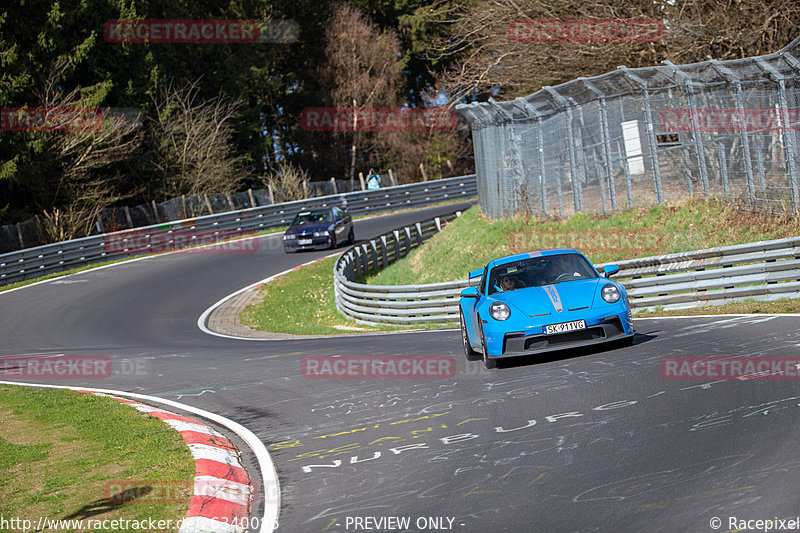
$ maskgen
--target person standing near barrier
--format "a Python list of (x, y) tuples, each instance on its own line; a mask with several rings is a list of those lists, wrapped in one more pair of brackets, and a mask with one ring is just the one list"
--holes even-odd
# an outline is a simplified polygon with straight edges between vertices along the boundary
[(381, 179), (380, 175), (376, 173), (374, 169), (371, 168), (368, 173), (367, 178), (367, 189), (372, 190), (379, 189), (381, 185)]

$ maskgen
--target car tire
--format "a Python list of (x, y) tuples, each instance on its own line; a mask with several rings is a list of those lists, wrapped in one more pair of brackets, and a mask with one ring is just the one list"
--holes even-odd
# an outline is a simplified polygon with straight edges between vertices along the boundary
[(338, 247), (338, 243), (337, 243), (335, 231), (331, 234), (330, 247), (330, 249), (335, 249)]
[(480, 317), (478, 315), (478, 322), (480, 331), (481, 339), (481, 343), (483, 354), (483, 359), (484, 365), (486, 369), (493, 369), (497, 367), (497, 360), (493, 359), (488, 356), (488, 351), (482, 324)]
[(470, 343), (463, 313), (460, 309), (460, 317), (461, 331), (462, 343), (464, 348), (465, 356), (468, 361), (476, 361), (481, 358), (481, 354), (473, 349)]
[(352, 245), (353, 244), (354, 244), (355, 239), (354, 234), (354, 230), (351, 226), (348, 237), (348, 243)]

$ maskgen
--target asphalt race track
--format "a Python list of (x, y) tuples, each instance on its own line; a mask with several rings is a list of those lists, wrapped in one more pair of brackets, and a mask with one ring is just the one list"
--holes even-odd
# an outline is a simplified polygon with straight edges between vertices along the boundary
[[(174, 253), (122, 264), (0, 294), (0, 355), (52, 354), (107, 356), (114, 361), (116, 374), (109, 379), (53, 382), (150, 394), (212, 411), (245, 425), (267, 445), (281, 480), (280, 532), (396, 531), (521, 532), (729, 531), (729, 520), (791, 519), (800, 514), (800, 453), (800, 388), (795, 380), (728, 380), (686, 381), (661, 378), (660, 362), (667, 356), (800, 356), (800, 318), (775, 316), (637, 320), (636, 345), (502, 363), (495, 372), (465, 361), (457, 330), (276, 341), (251, 341), (220, 338), (199, 331), (197, 317), (213, 303), (241, 287), (330, 252), (284, 255), (277, 235), (261, 238), (258, 253)], [(449, 356), (455, 361), (456, 375), (447, 379), (306, 379), (300, 371), (303, 357), (350, 355)], [(365, 238), (455, 207), (446, 206), (356, 221), (356, 238)], [(378, 520), (391, 516), (409, 519), (409, 528), (398, 529)]]

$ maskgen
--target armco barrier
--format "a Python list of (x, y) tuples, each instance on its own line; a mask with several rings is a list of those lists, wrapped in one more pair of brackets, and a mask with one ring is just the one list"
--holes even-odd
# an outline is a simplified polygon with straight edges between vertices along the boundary
[(306, 209), (334, 205), (339, 206), (346, 205), (352, 215), (357, 216), (405, 208), (421, 207), (450, 200), (466, 199), (477, 195), (475, 175), (465, 176), (366, 191), (340, 194), (211, 215), (67, 241), (26, 249), (0, 255), (0, 285), (94, 263), (213, 242), (215, 237), (225, 239), (288, 224), (297, 212)]
[(350, 248), (341, 255), (334, 266), (334, 284), (337, 310), (345, 317), (367, 324), (385, 323), (390, 324), (439, 323), (452, 320), (457, 308), (460, 290), (471, 285), (467, 280), (421, 285), (400, 286), (370, 285), (354, 282), (357, 278), (370, 272), (378, 270), (403, 257), (441, 230), (444, 225), (460, 215), (459, 211), (397, 229)]
[[(800, 237), (781, 239), (614, 262), (621, 268), (616, 277), (627, 289), (633, 311), (652, 310), (659, 308), (670, 310), (731, 303), (748, 297), (761, 302), (781, 298), (800, 298)], [(361, 284), (354, 281), (359, 275), (382, 268), (403, 256), (439, 230), (442, 222), (456, 217), (456, 213), (399, 229), (349, 249), (339, 258), (334, 269), (334, 284), (338, 311), (346, 317), (365, 324), (404, 324), (449, 323), (458, 321), (458, 300), (460, 291), (471, 284), (466, 280), (420, 285), (390, 286)]]

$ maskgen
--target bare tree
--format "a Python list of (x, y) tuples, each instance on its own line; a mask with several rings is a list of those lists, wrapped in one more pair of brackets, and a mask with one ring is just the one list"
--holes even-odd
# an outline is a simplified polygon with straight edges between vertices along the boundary
[(58, 182), (52, 190), (52, 209), (44, 211), (39, 221), (40, 232), (46, 240), (57, 241), (85, 236), (91, 233), (102, 210), (122, 199), (130, 197), (135, 193), (116, 166), (132, 157), (142, 144), (141, 123), (137, 114), (123, 114), (115, 113), (107, 108), (98, 108), (91, 105), (91, 101), (98, 98), (94, 91), (84, 91), (80, 87), (66, 94), (59, 86), (60, 73), (71, 66), (65, 61), (57, 64), (49, 76), (40, 97), (43, 106), (57, 115), (72, 115), (84, 119), (91, 117), (91, 122), (65, 124), (59, 131), (39, 131), (34, 134), (40, 137), (48, 152), (58, 161), (61, 172)]
[(306, 192), (303, 184), (310, 182), (310, 176), (307, 171), (299, 167), (294, 166), (286, 162), (282, 162), (272, 167), (269, 173), (261, 181), (271, 189), (276, 203), (287, 202), (306, 198)]
[[(505, 99), (527, 95), (546, 85), (555, 85), (578, 77), (602, 74), (624, 64), (630, 67), (649, 66), (667, 59), (679, 64), (705, 60), (710, 57), (723, 60), (759, 55), (775, 51), (799, 35), (800, 4), (793, 0), (766, 0), (759, 2), (731, 2), (727, 0), (635, 0), (623, 3), (612, 0), (441, 0), (440, 8), (447, 11), (441, 19), (446, 36), (428, 51), (432, 59), (455, 55), (458, 59), (439, 79), (453, 101), (472, 94), (501, 94)], [(565, 42), (535, 42), (514, 32), (515, 20), (586, 19), (602, 24), (602, 19), (646, 19), (660, 25), (663, 30), (653, 39), (634, 40), (570, 39)]]
[(230, 101), (222, 94), (210, 99), (201, 98), (199, 80), (181, 87), (163, 86), (153, 97), (156, 116), (152, 121), (155, 157), (153, 163), (163, 180), (162, 194), (167, 197), (189, 194), (217, 193), (236, 189), (244, 176), (241, 158), (235, 154), (231, 141), (233, 132), (232, 122), (241, 105), (240, 101)]
[[(389, 107), (398, 105), (398, 93), (402, 79), (402, 63), (399, 38), (392, 32), (383, 32), (355, 8), (346, 4), (340, 4), (334, 7), (332, 16), (327, 23), (325, 35), (327, 63), (322, 73), (332, 88), (330, 92), (333, 105), (339, 108), (355, 108)], [(381, 135), (360, 131), (356, 123), (358, 118), (354, 115), (352, 128), (347, 133), (351, 139), (349, 174), (352, 184), (355, 174), (357, 152), (363, 145)]]

